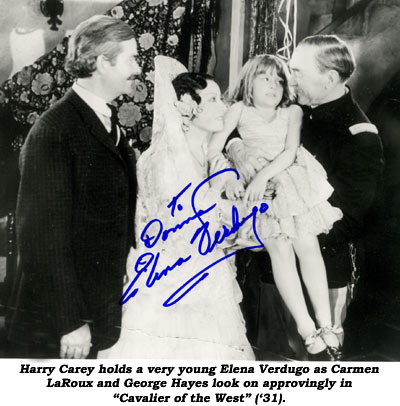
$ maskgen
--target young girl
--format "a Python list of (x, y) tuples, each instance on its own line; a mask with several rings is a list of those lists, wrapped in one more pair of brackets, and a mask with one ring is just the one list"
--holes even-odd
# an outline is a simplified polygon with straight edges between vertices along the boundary
[[(324, 169), (304, 148), (299, 146), (302, 117), (302, 111), (298, 105), (290, 105), (290, 93), (288, 83), (288, 71), (285, 63), (276, 56), (268, 55), (260, 55), (249, 60), (242, 69), (238, 85), (231, 97), (233, 103), (225, 116), (225, 126), (223, 131), (214, 135), (209, 146), (209, 158), (211, 163), (220, 155), (229, 134), (237, 127), (243, 142), (244, 152), (259, 164), (260, 169), (247, 185), (244, 193), (243, 182), (231, 183), (229, 196), (243, 197), (244, 202), (265, 200), (270, 206), (266, 213), (257, 215), (257, 232), (270, 256), (276, 285), (284, 301), (296, 322), (298, 330), (304, 341), (310, 360), (334, 360), (340, 357), (338, 333), (332, 325), (325, 265), (320, 251), (317, 235), (329, 231), (333, 223), (343, 217), (340, 209), (332, 207), (327, 201), (333, 190), (327, 181)], [(299, 260), (301, 274), (312, 304), (319, 330), (309, 315), (296, 265), (295, 252)], [(273, 199), (267, 197), (266, 191), (270, 192), (272, 188), (274, 193)]]

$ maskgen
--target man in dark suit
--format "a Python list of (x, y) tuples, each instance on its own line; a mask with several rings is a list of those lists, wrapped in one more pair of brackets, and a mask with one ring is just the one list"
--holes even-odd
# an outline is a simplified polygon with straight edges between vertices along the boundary
[[(345, 84), (355, 70), (355, 60), (346, 43), (333, 35), (321, 35), (304, 38), (293, 53), (290, 65), (292, 73), (291, 84), (294, 88), (298, 103), (304, 107), (304, 113), (301, 142), (316, 158), (327, 172), (328, 181), (333, 185), (334, 191), (328, 202), (341, 209), (344, 217), (335, 223), (329, 233), (320, 235), (318, 239), (327, 270), (332, 320), (341, 341), (343, 341), (342, 324), (346, 316), (346, 310), (352, 288), (356, 263), (355, 248), (363, 235), (364, 217), (372, 205), (383, 166), (383, 156), (382, 145), (376, 129), (352, 98), (350, 88)], [(243, 154), (237, 139), (232, 143), (234, 136), (229, 144), (229, 151), (238, 167), (248, 178), (258, 169)], [(264, 296), (274, 297), (273, 288), (264, 286)], [(258, 325), (260, 329), (267, 328), (274, 330), (273, 326), (260, 320)], [(265, 308), (261, 315), (278, 309)]]
[(134, 153), (117, 124), (113, 107), (107, 104), (122, 94), (131, 92), (132, 81), (141, 70), (136, 61), (137, 45), (133, 32), (129, 26), (120, 20), (105, 16), (95, 16), (77, 26), (70, 39), (65, 69), (78, 79), (63, 98), (42, 115), (32, 128), (21, 151), (20, 160), (21, 177), (16, 214), (20, 280), (14, 307), (10, 307), (7, 319), (10, 340), (19, 351), (14, 356), (39, 357), (84, 358), (112, 345), (118, 340), (121, 317), (120, 301), (127, 254), (134, 241), (134, 217), (136, 193), (135, 159)]

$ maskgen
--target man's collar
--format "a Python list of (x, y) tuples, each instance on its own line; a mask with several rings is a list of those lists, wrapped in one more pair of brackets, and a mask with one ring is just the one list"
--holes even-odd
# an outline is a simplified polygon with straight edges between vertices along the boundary
[(111, 117), (111, 111), (107, 104), (105, 100), (86, 89), (82, 87), (82, 86), (75, 82), (72, 87), (72, 88), (83, 100), (89, 107), (97, 113), (101, 114), (107, 117)]
[(348, 101), (349, 99), (352, 100), (351, 91), (350, 89), (346, 84), (345, 89), (345, 94), (342, 96), (336, 99), (329, 102), (314, 106), (311, 106), (312, 110), (314, 111), (319, 109), (332, 108), (330, 107), (336, 108), (337, 106), (342, 104)]
[(339, 98), (329, 102), (313, 107), (309, 107), (304, 110), (308, 112), (308, 114), (312, 115), (313, 119), (322, 120), (327, 123), (328, 122), (336, 122), (336, 124), (340, 124), (341, 118), (345, 113), (348, 107), (354, 104), (352, 97), (350, 88), (346, 85), (346, 93)]

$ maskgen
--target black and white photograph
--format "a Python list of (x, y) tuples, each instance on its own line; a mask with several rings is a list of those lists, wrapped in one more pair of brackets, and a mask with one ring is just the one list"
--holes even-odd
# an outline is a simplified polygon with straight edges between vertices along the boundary
[(105, 0), (0, 0), (0, 359), (71, 360), (161, 360), (264, 362), (321, 361), (331, 363), (400, 361), (400, 41), (400, 0)]

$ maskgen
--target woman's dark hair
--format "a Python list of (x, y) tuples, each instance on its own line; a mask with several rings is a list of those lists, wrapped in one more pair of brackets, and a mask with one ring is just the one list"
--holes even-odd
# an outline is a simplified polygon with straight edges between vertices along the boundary
[(199, 73), (189, 72), (185, 72), (178, 75), (172, 82), (174, 88), (177, 95), (178, 100), (185, 94), (189, 94), (196, 103), (200, 105), (201, 98), (197, 92), (199, 90), (204, 90), (207, 86), (207, 80), (215, 80), (211, 75)]

